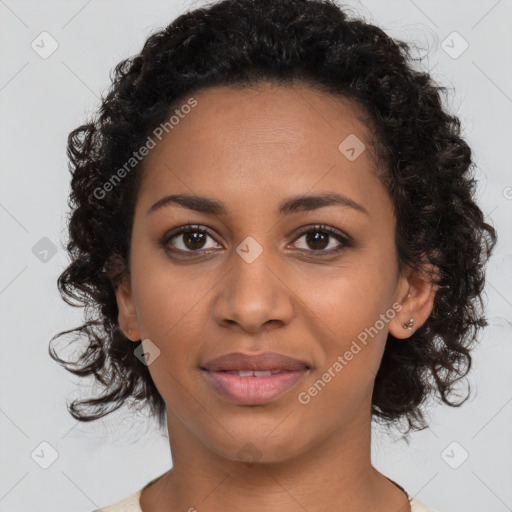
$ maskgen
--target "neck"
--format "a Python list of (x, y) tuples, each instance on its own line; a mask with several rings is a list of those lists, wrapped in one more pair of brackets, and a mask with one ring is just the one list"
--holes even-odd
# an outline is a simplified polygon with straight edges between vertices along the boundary
[[(242, 509), (246, 512), (258, 512), (269, 509), (285, 512), (313, 512), (328, 509), (339, 509), (345, 512), (358, 512), (365, 509), (370, 510), (401, 512), (410, 512), (409, 501), (402, 491), (372, 466), (370, 452), (371, 433), (370, 428), (371, 416), (354, 415), (353, 421), (344, 424), (343, 428), (323, 437), (321, 442), (297, 449), (293, 444), (293, 440), (284, 448), (273, 446), (269, 435), (267, 453), (264, 445), (258, 444), (259, 448), (249, 442), (241, 443), (244, 450), (237, 449), (221, 451), (212, 449), (205, 439), (201, 440), (191, 433), (178, 416), (167, 409), (168, 428), (173, 464), (172, 469), (143, 492), (140, 501), (143, 512), (174, 512), (178, 510), (233, 510)], [(216, 439), (213, 445), (226, 447), (235, 444), (233, 436), (223, 430), (222, 439)], [(250, 463), (240, 461), (242, 451), (255, 461)], [(285, 453), (286, 449), (293, 450), (292, 454)]]

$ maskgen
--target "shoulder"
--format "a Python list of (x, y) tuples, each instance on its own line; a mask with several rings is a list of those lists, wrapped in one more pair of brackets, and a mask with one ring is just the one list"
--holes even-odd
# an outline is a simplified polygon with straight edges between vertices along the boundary
[(417, 499), (411, 497), (410, 500), (411, 508), (411, 512), (436, 512), (436, 511), (428, 507)]
[(411, 512), (438, 512), (428, 507), (418, 500), (411, 495), (406, 489), (396, 482), (390, 478), (386, 476), (387, 479), (401, 490), (407, 497), (409, 501), (411, 508)]
[(111, 505), (94, 510), (90, 512), (143, 512), (140, 506), (140, 497), (143, 491), (152, 484), (164, 476), (168, 471), (156, 477), (151, 480), (143, 487), (131, 495), (126, 498)]
[(139, 501), (142, 490), (141, 489), (128, 497), (111, 505), (97, 509), (91, 512), (142, 512), (142, 509), (140, 507), (140, 501)]

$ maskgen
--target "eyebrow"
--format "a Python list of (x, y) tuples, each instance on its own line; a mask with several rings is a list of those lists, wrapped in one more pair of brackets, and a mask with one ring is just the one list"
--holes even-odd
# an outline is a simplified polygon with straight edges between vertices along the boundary
[[(370, 215), (365, 207), (346, 196), (336, 193), (329, 192), (322, 194), (291, 197), (281, 203), (277, 210), (277, 214), (281, 217), (299, 212), (311, 211), (325, 207), (335, 205), (353, 209), (362, 213)], [(146, 216), (168, 205), (176, 204), (193, 211), (220, 216), (227, 216), (229, 212), (225, 205), (221, 202), (205, 197), (195, 195), (177, 194), (172, 194), (163, 197), (153, 204), (148, 210)]]

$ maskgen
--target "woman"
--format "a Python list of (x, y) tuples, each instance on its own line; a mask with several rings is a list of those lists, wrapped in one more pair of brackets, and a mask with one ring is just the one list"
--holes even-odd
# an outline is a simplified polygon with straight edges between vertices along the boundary
[(423, 512), (431, 510), (372, 466), (370, 455), (371, 418), (417, 430), (427, 427), (420, 406), (435, 392), (448, 405), (454, 384), (468, 373), (478, 328), (487, 325), (480, 307), (485, 265), (497, 238), (474, 200), (471, 150), (460, 136), (458, 119), (443, 110), (438, 88), (427, 74), (411, 68), (407, 44), (390, 39), (380, 28), (349, 17), (333, 2), (308, 0), (226, 0), (186, 13), (147, 40), (140, 54), (118, 64), (112, 86), (96, 117), (70, 134), (68, 150), (73, 174), (69, 250), (73, 260), (58, 280), (62, 296), (79, 300), (93, 312), (77, 332), (90, 340), (87, 351), (74, 363), (61, 360), (50, 347), (50, 355), (77, 375), (94, 375), (106, 388), (101, 396), (70, 405), (72, 416), (84, 421), (100, 418), (130, 400), (147, 404), (169, 435), (173, 468), (106, 511), (246, 510)]

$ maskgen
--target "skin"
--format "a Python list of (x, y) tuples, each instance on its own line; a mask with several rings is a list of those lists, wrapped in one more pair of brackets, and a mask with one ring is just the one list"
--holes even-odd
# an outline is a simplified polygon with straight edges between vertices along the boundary
[[(168, 512), (195, 508), (200, 511), (241, 510), (252, 512), (267, 510), (320, 512), (324, 510), (402, 512), (411, 510), (406, 496), (370, 464), (371, 392), (389, 332), (406, 343), (412, 332), (400, 325), (413, 317), (415, 330), (425, 322), (432, 309), (435, 290), (430, 281), (408, 267), (399, 275), (394, 241), (395, 219), (391, 200), (375, 174), (379, 167), (371, 152), (363, 112), (350, 100), (338, 99), (305, 85), (284, 86), (266, 83), (250, 89), (215, 87), (193, 94), (198, 103), (144, 159), (144, 175), (136, 205), (131, 244), (130, 276), (116, 289), (120, 326), (132, 341), (149, 339), (161, 352), (147, 368), (165, 401), (173, 469), (142, 492), (140, 502), (143, 512)], [(198, 366), (212, 358), (235, 351), (256, 352), (272, 350), (309, 362), (313, 369), (295, 387), (271, 402), (259, 406), (235, 404), (219, 396), (206, 381)], [(393, 311), (393, 303), (402, 307), (384, 326), (308, 404), (298, 403), (298, 394), (309, 389), (366, 328), (374, 325), (382, 313)], [(367, 209), (367, 214), (352, 208), (335, 205), (279, 217), (274, 211), (285, 198), (332, 191), (347, 196)], [(150, 207), (165, 195), (181, 193), (205, 196), (225, 203), (228, 216), (200, 213), (172, 204), (147, 214)], [(344, 246), (332, 235), (320, 246), (298, 230), (322, 223), (349, 236), (353, 244), (335, 255), (318, 256), (319, 247), (328, 250)], [(209, 227), (213, 234), (199, 243), (181, 234), (166, 246), (187, 252), (179, 256), (159, 246), (159, 239), (175, 228), (189, 224)], [(351, 133), (366, 144), (366, 150), (352, 162), (339, 151), (338, 145)], [(250, 264), (235, 250), (249, 236), (258, 242), (263, 252)], [(258, 458), (251, 466), (240, 460), (238, 452), (249, 445)]]

